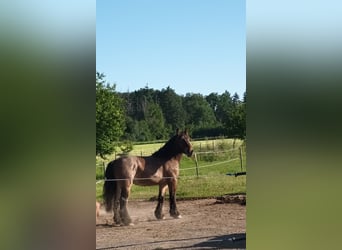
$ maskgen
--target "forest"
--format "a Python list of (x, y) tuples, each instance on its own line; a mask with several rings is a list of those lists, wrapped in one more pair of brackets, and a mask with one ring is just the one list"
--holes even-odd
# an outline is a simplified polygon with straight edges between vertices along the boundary
[(120, 93), (115, 90), (115, 84), (110, 84), (106, 82), (104, 74), (96, 72), (96, 154), (101, 156), (112, 153), (118, 145), (123, 142), (144, 142), (158, 140), (166, 140), (172, 135), (177, 128), (187, 128), (192, 138), (222, 137), (237, 138), (244, 139), (246, 135), (246, 91), (241, 99), (236, 92), (232, 96), (228, 90), (223, 93), (211, 93), (208, 95), (204, 95), (197, 93), (188, 93), (184, 95), (177, 94), (175, 90), (168, 86), (160, 90), (151, 89), (147, 86), (136, 91)]

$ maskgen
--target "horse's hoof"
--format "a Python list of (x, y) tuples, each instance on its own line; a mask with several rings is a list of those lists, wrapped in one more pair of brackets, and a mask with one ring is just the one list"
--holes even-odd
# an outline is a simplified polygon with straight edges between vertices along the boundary
[(159, 214), (155, 214), (156, 219), (159, 220), (164, 220), (165, 218), (164, 214), (158, 215)]
[(180, 214), (178, 215), (170, 215), (174, 218), (177, 219), (181, 219), (182, 217)]
[(133, 223), (129, 221), (127, 222), (121, 223), (121, 226), (134, 226), (134, 223)]
[(120, 222), (115, 222), (111, 224), (114, 225), (112, 226), (118, 227), (122, 225), (122, 223)]
[(124, 223), (119, 226), (134, 226), (134, 223), (130, 223), (132, 222), (128, 223), (125, 223), (124, 225)]

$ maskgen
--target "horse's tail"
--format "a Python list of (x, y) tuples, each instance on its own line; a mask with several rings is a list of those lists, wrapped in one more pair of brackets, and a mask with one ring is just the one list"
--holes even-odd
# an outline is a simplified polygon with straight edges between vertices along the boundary
[(107, 212), (111, 211), (113, 205), (113, 201), (115, 197), (116, 192), (116, 188), (117, 184), (115, 180), (114, 182), (113, 179), (115, 179), (114, 166), (115, 168), (115, 161), (111, 161), (107, 166), (105, 173), (105, 180), (103, 188), (103, 196), (105, 208)]

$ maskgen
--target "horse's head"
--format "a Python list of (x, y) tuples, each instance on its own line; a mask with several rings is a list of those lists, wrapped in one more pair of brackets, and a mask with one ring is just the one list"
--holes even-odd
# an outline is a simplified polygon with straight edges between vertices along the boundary
[(189, 135), (187, 130), (183, 131), (184, 132), (179, 132), (177, 128), (176, 135), (176, 139), (179, 146), (181, 150), (181, 152), (185, 154), (189, 157), (191, 157), (193, 152), (193, 149), (190, 141), (191, 139)]

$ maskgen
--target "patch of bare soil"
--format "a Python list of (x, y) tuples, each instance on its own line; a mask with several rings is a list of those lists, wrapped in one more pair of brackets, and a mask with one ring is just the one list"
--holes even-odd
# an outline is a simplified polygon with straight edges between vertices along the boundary
[(135, 226), (112, 226), (113, 221), (111, 213), (107, 213), (101, 209), (98, 223), (96, 226), (96, 249), (178, 249), (182, 248), (191, 249), (211, 249), (215, 248), (224, 249), (245, 249), (246, 245), (246, 236), (245, 232), (246, 222), (246, 207), (240, 202), (233, 202), (234, 199), (240, 201), (244, 199), (241, 195), (239, 198), (205, 199), (200, 200), (182, 201), (177, 201), (178, 209), (183, 217), (180, 219), (175, 219), (169, 216), (168, 211), (168, 205), (165, 200), (164, 206), (165, 220), (157, 220), (154, 216), (154, 210), (157, 204), (156, 202), (146, 201), (130, 201), (128, 205), (128, 210)]

